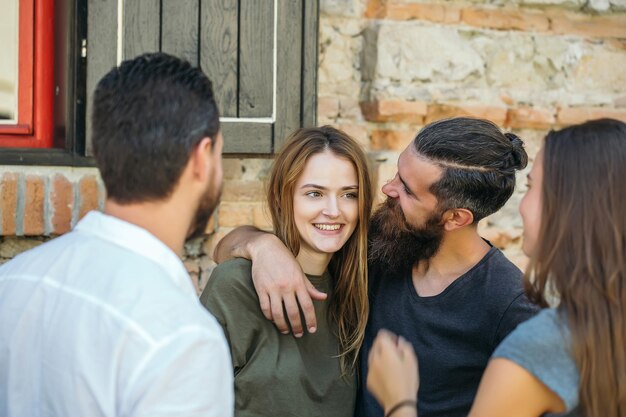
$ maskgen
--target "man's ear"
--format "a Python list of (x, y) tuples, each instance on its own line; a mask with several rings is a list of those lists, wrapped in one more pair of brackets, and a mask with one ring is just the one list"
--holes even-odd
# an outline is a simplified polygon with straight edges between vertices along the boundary
[(452, 231), (464, 227), (473, 223), (473, 214), (470, 210), (462, 208), (452, 209), (448, 210), (443, 214), (442, 219), (444, 227), (446, 231)]
[(192, 169), (194, 176), (203, 181), (206, 181), (209, 175), (212, 162), (211, 158), (214, 151), (213, 146), (213, 140), (209, 137), (204, 137), (196, 146), (193, 151), (190, 160), (193, 170)]

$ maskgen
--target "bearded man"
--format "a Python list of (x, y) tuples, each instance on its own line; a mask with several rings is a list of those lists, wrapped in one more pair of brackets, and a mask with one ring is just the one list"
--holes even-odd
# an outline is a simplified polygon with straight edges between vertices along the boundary
[[(365, 382), (368, 368), (367, 358), (377, 331), (385, 328), (411, 342), (420, 360), (420, 388), (416, 399), (420, 417), (460, 417), (468, 414), (483, 372), (492, 353), (501, 340), (521, 322), (531, 317), (537, 310), (524, 296), (521, 272), (496, 248), (478, 234), (477, 225), (480, 220), (500, 209), (511, 196), (515, 186), (515, 172), (527, 166), (527, 156), (521, 140), (513, 134), (501, 132), (497, 126), (485, 119), (456, 118), (435, 122), (425, 127), (399, 156), (397, 175), (381, 188), (388, 198), (375, 213), (370, 227), (369, 272), (369, 290), (370, 312), (360, 360), (360, 378)], [(235, 256), (252, 258), (255, 283), (263, 312), (283, 332), (289, 332), (283, 306), (295, 337), (303, 337), (300, 305), (309, 333), (314, 332), (315, 324), (311, 298), (322, 300), (326, 296), (312, 289), (292, 260), (292, 256), (274, 236), (247, 227), (233, 231), (216, 249), (215, 258), (219, 261)], [(356, 415), (371, 417), (385, 414), (362, 383), (359, 388)]]
[(223, 141), (211, 82), (200, 69), (168, 54), (145, 54), (115, 67), (99, 81), (94, 97), (92, 131), (95, 159), (107, 192), (103, 213), (92, 211), (79, 221), (73, 231), (22, 254), (0, 268), (0, 416), (232, 416), (234, 404), (233, 375), (227, 342), (217, 321), (200, 305), (192, 282), (180, 258), (186, 238), (202, 233), (220, 195), (222, 176), (221, 154)]

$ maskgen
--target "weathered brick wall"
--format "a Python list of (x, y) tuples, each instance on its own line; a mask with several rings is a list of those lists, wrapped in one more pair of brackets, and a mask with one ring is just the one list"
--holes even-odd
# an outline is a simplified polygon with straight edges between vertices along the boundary
[[(319, 59), (318, 123), (338, 126), (357, 138), (369, 152), (378, 188), (394, 175), (397, 156), (424, 124), (445, 117), (464, 115), (488, 118), (524, 138), (531, 157), (536, 153), (546, 132), (550, 129), (603, 116), (626, 119), (626, 0), (387, 0), (321, 0)], [(0, 262), (67, 230), (88, 210), (103, 207), (103, 189), (95, 169), (12, 167), (0, 167)], [(222, 202), (207, 230), (207, 237), (188, 243), (184, 261), (199, 290), (203, 288), (214, 265), (210, 256), (215, 245), (223, 235), (237, 225), (250, 224), (269, 229), (269, 219), (263, 204), (263, 187), (271, 162), (267, 159), (229, 159), (224, 160), (225, 182)], [(520, 251), (521, 223), (517, 210), (523, 190), (525, 172), (521, 173), (517, 191), (502, 211), (481, 222), (481, 232), (522, 267), (526, 260)]]

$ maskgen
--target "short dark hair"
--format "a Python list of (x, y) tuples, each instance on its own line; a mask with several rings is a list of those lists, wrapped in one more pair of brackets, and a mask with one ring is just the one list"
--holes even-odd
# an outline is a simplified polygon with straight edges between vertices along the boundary
[(128, 203), (160, 200), (170, 196), (193, 150), (203, 137), (209, 137), (215, 140), (219, 131), (219, 112), (214, 98), (211, 82), (203, 72), (186, 61), (164, 53), (148, 53), (124, 62), (107, 73), (99, 82), (94, 95), (92, 119), (92, 141), (95, 158), (107, 191), (107, 197), (121, 204)]
[(498, 126), (487, 120), (468, 118), (452, 118), (431, 123), (422, 129), (413, 141), (414, 148), (418, 153), (440, 166), (444, 170), (441, 179), (432, 185), (430, 191), (438, 198), (438, 209), (442, 211), (457, 208), (465, 208), (473, 213), (475, 223), (500, 209), (512, 195), (515, 185), (515, 172), (526, 167), (528, 158), (520, 138), (512, 133), (503, 133)]

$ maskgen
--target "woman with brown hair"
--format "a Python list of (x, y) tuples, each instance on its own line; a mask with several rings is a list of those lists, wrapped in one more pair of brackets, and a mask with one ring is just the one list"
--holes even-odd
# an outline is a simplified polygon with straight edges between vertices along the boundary
[(327, 300), (314, 302), (318, 323), (317, 331), (296, 338), (281, 335), (259, 308), (259, 301), (252, 282), (250, 261), (242, 259), (231, 260), (216, 267), (201, 297), (201, 302), (220, 321), (230, 345), (235, 376), (236, 416), (353, 416), (356, 393), (356, 367), (358, 351), (363, 340), (368, 311), (367, 288), (367, 232), (373, 196), (366, 158), (358, 143), (340, 130), (327, 127), (299, 129), (290, 136), (275, 159), (269, 180), (268, 205), (276, 235), (292, 252), (305, 273), (318, 290), (330, 294)]
[[(520, 325), (496, 349), (482, 379), (470, 416), (534, 416), (550, 415), (598, 417), (626, 417), (626, 123), (603, 118), (549, 133), (528, 177), (528, 190), (520, 206), (524, 227), (523, 251), (531, 258), (526, 275), (526, 288), (530, 299), (546, 308), (549, 300), (556, 300), (557, 307), (545, 309), (535, 317)], [(414, 400), (418, 382), (415, 377), (416, 360), (410, 348), (387, 333), (381, 333), (372, 351), (368, 385), (384, 407), (389, 417), (415, 416)]]

